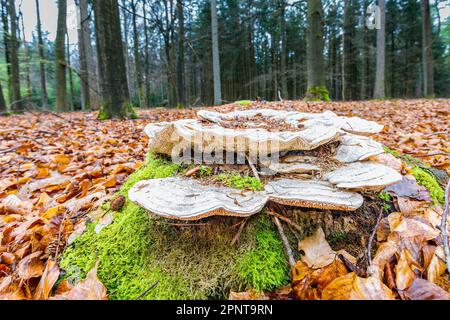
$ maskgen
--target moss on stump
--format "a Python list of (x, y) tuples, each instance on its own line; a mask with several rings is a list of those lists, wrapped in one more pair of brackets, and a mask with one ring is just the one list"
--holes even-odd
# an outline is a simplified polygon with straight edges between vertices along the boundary
[[(66, 278), (82, 279), (98, 259), (99, 263), (98, 276), (108, 289), (110, 299), (135, 299), (157, 281), (157, 285), (146, 295), (145, 299), (198, 299), (225, 298), (230, 290), (244, 290), (252, 288), (258, 290), (272, 290), (289, 282), (289, 269), (281, 241), (269, 217), (264, 213), (256, 215), (249, 220), (241, 235), (239, 243), (232, 247), (231, 243), (239, 228), (236, 223), (240, 221), (233, 218), (211, 218), (206, 226), (190, 227), (181, 227), (170, 225), (175, 221), (168, 221), (148, 214), (145, 210), (127, 200), (125, 206), (115, 215), (113, 223), (96, 235), (93, 224), (89, 225), (87, 231), (66, 249), (60, 262), (61, 267), (66, 271)], [(137, 182), (144, 179), (169, 177), (181, 170), (179, 166), (160, 158), (149, 155), (145, 165), (128, 179), (119, 193), (127, 197), (128, 190)]]

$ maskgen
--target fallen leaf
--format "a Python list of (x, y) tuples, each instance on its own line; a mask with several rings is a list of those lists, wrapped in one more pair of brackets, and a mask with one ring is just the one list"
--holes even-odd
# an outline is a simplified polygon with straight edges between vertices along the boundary
[(33, 298), (35, 300), (44, 300), (48, 299), (52, 289), (58, 279), (60, 273), (57, 262), (53, 260), (48, 260), (46, 266), (39, 283), (35, 291)]
[(18, 276), (23, 280), (27, 280), (38, 277), (42, 276), (45, 267), (43, 263), (40, 259), (42, 252), (38, 251), (28, 255), (20, 260), (17, 267)]
[(333, 281), (323, 290), (322, 297), (323, 300), (394, 300), (395, 296), (391, 290), (381, 282), (381, 280), (375, 277), (363, 278), (359, 277), (354, 273), (350, 273), (338, 278)]
[(324, 232), (322, 228), (318, 228), (313, 235), (299, 242), (299, 250), (301, 250), (305, 253), (302, 257), (302, 261), (303, 261), (311, 268), (317, 269), (322, 268), (332, 263), (336, 258), (336, 253), (332, 249), (326, 240)]
[(410, 265), (411, 259), (407, 250), (403, 250), (400, 255), (398, 262), (395, 268), (396, 278), (396, 286), (399, 290), (403, 291), (407, 289), (411, 285), (415, 278), (415, 274)]
[(98, 280), (97, 275), (98, 261), (96, 265), (91, 271), (89, 271), (85, 279), (81, 281), (74, 287), (69, 291), (59, 295), (52, 297), (51, 300), (107, 300), (107, 290), (105, 286)]
[(405, 297), (411, 300), (450, 300), (450, 293), (449, 293), (433, 283), (424, 279), (416, 278), (411, 285), (408, 290), (404, 292)]

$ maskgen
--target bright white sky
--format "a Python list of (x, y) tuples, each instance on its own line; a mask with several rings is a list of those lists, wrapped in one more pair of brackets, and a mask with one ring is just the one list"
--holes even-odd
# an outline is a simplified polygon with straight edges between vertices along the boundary
[[(57, 12), (56, 0), (40, 0), (41, 18), (43, 30), (48, 31), (50, 40), (54, 40), (56, 34)], [(36, 27), (36, 13), (35, 0), (16, 0), (17, 6), (17, 12), (19, 6), (22, 6), (22, 10), (24, 18), (25, 32), (25, 36), (28, 41), (31, 40), (32, 32), (34, 32)], [(74, 0), (68, 0), (68, 16), (67, 21), (70, 43), (77, 43), (77, 30), (76, 9)], [(446, 0), (441, 3), (440, 7), (442, 8), (440, 11), (442, 20), (446, 19), (450, 14), (450, 0)], [(433, 4), (434, 0), (431, 1)]]

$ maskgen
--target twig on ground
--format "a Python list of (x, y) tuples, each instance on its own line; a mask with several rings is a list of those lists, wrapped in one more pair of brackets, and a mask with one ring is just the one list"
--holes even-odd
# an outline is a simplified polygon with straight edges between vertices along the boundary
[(289, 263), (292, 269), (293, 268), (294, 268), (296, 264), (289, 242), (285, 234), (282, 226), (281, 223), (277, 217), (273, 216), (272, 217), (277, 228), (283, 243), (285, 247), (286, 253), (288, 256)]
[(232, 241), (231, 244), (233, 247), (238, 241), (239, 243), (240, 237), (246, 224), (248, 220), (246, 219), (242, 221), (239, 229)]
[(246, 155), (246, 158), (255, 178), (259, 180), (260, 182), (261, 180), (259, 174), (255, 166), (248, 155)]
[(63, 218), (60, 224), (58, 234), (58, 240), (55, 253), (55, 260), (57, 260), (59, 252), (60, 242), (61, 244), (62, 231), (64, 227), (65, 222), (67, 213), (68, 210), (65, 210), (64, 213)]
[(146, 296), (159, 282), (160, 281), (157, 281), (151, 285), (148, 289), (138, 296), (135, 300), (139, 300)]
[(302, 233), (303, 233), (303, 229), (297, 224), (290, 219), (286, 217), (271, 210), (268, 210), (268, 214), (278, 218), (283, 221), (285, 222), (294, 228), (298, 231)]
[(439, 152), (439, 153), (428, 154), (424, 155), (414, 155), (414, 157), (421, 158), (433, 157), (438, 156), (446, 156), (450, 157), (450, 153), (443, 152)]
[(5, 150), (0, 150), (0, 154), (11, 152), (12, 152), (18, 149), (18, 147), (12, 147), (14, 148), (3, 149)]
[(449, 181), (446, 188), (445, 193), (445, 200), (444, 211), (443, 209), (441, 224), (440, 229), (442, 237), (444, 249), (446, 260), (447, 268), (450, 274), (450, 255), (449, 240), (447, 230), (447, 219), (449, 214), (450, 208), (450, 202), (449, 198), (450, 188), (450, 181)]
[(369, 267), (369, 273), (372, 274), (372, 255), (371, 253), (373, 242), (382, 219), (384, 211), (384, 208), (381, 208), (380, 211), (376, 224), (369, 239), (367, 250), (368, 263)]

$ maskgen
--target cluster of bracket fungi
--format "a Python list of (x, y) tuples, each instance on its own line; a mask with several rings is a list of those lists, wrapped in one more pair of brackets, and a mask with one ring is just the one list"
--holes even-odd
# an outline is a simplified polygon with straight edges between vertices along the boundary
[(382, 125), (356, 117), (343, 117), (329, 111), (317, 114), (265, 109), (221, 113), (203, 110), (197, 113), (198, 119), (189, 119), (148, 125), (144, 130), (150, 138), (150, 150), (155, 154), (162, 154), (173, 158), (182, 150), (204, 150), (214, 146), (214, 152), (241, 155), (250, 162), (249, 154), (258, 149), (270, 150), (271, 158), (254, 158), (253, 168), (258, 168), (266, 183), (263, 191), (242, 191), (220, 185), (206, 185), (197, 179), (181, 176), (161, 179), (139, 181), (129, 192), (129, 199), (156, 215), (175, 220), (196, 220), (217, 215), (247, 217), (260, 212), (269, 201), (289, 206), (344, 211), (354, 211), (362, 206), (364, 199), (361, 193), (368, 191), (379, 191), (390, 185), (400, 182), (403, 177), (395, 170), (370, 159), (384, 153), (383, 146), (371, 138), (383, 129)]

